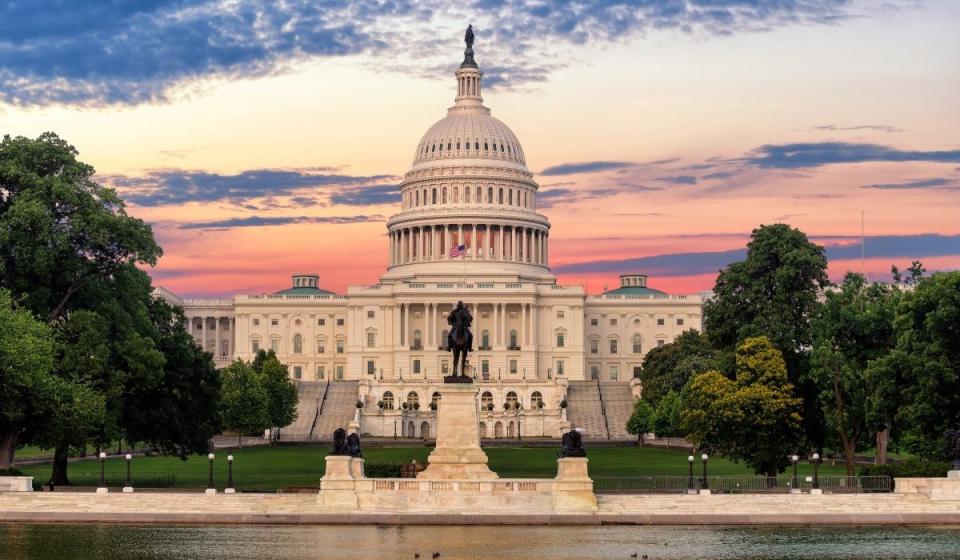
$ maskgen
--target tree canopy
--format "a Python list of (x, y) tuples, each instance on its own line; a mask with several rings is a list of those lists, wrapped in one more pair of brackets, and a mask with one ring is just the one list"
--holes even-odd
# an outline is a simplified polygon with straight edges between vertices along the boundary
[(644, 359), (641, 380), (643, 384), (642, 398), (656, 407), (661, 399), (671, 391), (680, 392), (689, 380), (697, 374), (713, 369), (719, 369), (718, 356), (707, 336), (693, 329), (681, 333), (673, 342), (649, 349)]

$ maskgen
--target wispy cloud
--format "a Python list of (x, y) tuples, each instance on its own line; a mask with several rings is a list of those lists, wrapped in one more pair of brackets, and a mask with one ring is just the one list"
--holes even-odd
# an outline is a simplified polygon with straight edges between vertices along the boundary
[(698, 177), (691, 175), (679, 175), (677, 176), (666, 176), (656, 177), (654, 180), (676, 185), (695, 185), (698, 181)]
[(876, 144), (833, 142), (811, 143), (769, 144), (761, 146), (741, 161), (754, 166), (771, 169), (789, 169), (810, 168), (839, 163), (887, 162), (899, 162), (916, 161), (950, 163), (960, 162), (960, 150), (907, 150)]
[(179, 229), (222, 229), (281, 226), (296, 224), (349, 224), (369, 222), (378, 222), (386, 220), (383, 216), (374, 215), (372, 216), (360, 215), (358, 216), (336, 216), (332, 217), (302, 216), (253, 216), (204, 222), (194, 222), (179, 224)]
[(884, 183), (864, 185), (860, 188), (868, 189), (887, 190), (900, 190), (923, 189), (955, 186), (959, 183), (953, 178), (928, 178), (896, 183)]
[(594, 161), (592, 162), (568, 163), (549, 167), (541, 171), (538, 175), (547, 176), (553, 176), (579, 174), (621, 169), (633, 166), (634, 164), (630, 162), (618, 161)]
[(844, 132), (851, 131), (874, 131), (891, 133), (902, 132), (905, 130), (898, 127), (887, 125), (865, 125), (841, 126), (830, 124), (826, 125), (816, 126), (811, 129), (814, 131)]
[(790, 25), (833, 24), (852, 16), (849, 0), (698, 0), (637, 3), (629, 0), (585, 0), (574, 3), (548, 3), (531, 0), (480, 0), (455, 4), (442, 0), (385, 0), (373, 2), (290, 0), (282, 3), (265, 0), (201, 0), (147, 1), (87, 0), (80, 2), (33, 0), (0, 4), (0, 101), (20, 105), (74, 104), (79, 105), (135, 104), (166, 101), (171, 87), (210, 77), (259, 77), (285, 70), (293, 60), (365, 54), (376, 63), (389, 59), (394, 70), (405, 71), (448, 65), (461, 46), (462, 22), (473, 21), (488, 60), (510, 61), (510, 65), (488, 68), (489, 83), (510, 86), (541, 81), (553, 70), (572, 63), (565, 50), (589, 44), (621, 42), (662, 28), (710, 37), (762, 31)]
[(337, 204), (355, 206), (365, 206), (370, 205), (393, 204), (400, 201), (400, 194), (399, 185), (395, 184), (390, 184), (386, 185), (375, 185), (353, 186), (344, 188), (335, 193), (330, 196), (330, 203)]
[[(173, 205), (191, 202), (211, 202), (220, 201), (238, 204), (250, 204), (250, 200), (281, 196), (292, 196), (313, 189), (325, 189), (338, 193), (347, 187), (395, 178), (389, 175), (354, 176), (337, 173), (335, 168), (303, 168), (299, 169), (253, 169), (234, 174), (222, 174), (210, 172), (173, 169), (153, 170), (142, 176), (111, 175), (98, 177), (101, 181), (116, 188), (128, 202), (141, 206)], [(265, 207), (276, 206), (269, 203)]]

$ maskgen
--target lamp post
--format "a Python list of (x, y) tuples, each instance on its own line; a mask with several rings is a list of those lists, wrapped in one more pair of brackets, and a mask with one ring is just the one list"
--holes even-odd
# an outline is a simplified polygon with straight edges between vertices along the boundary
[(703, 478), (700, 493), (709, 495), (710, 493), (707, 476), (707, 462), (709, 458), (708, 454), (704, 453), (701, 456), (703, 468)]
[(126, 465), (126, 485), (123, 487), (122, 492), (127, 493), (132, 493), (134, 490), (132, 484), (131, 464), (132, 460), (132, 455), (128, 453), (125, 455)]
[(208, 486), (204, 493), (211, 494), (215, 494), (216, 492), (214, 485), (213, 471), (214, 465), (214, 460), (215, 456), (212, 452), (208, 454), (209, 467), (208, 474), (209, 472), (208, 482)]
[(793, 475), (791, 485), (790, 493), (800, 493), (800, 490), (798, 482), (797, 469), (797, 464), (799, 459), (798, 455), (795, 454), (791, 456), (791, 460), (793, 465)]
[(822, 461), (821, 457), (819, 453), (814, 453), (813, 456), (814, 471), (813, 484), (810, 494), (822, 494), (819, 483), (819, 468)]
[(105, 482), (105, 463), (106, 453), (101, 451), (98, 456), (100, 465), (99, 481), (99, 485), (96, 491), (99, 494), (108, 492)]
[(232, 467), (234, 458), (232, 454), (227, 456), (228, 466), (228, 478), (227, 485), (225, 489), (225, 493), (230, 494), (235, 493), (234, 482), (233, 484)]
[(688, 458), (689, 473), (688, 474), (688, 494), (692, 494), (696, 492), (694, 481), (693, 468), (695, 457), (691, 454)]

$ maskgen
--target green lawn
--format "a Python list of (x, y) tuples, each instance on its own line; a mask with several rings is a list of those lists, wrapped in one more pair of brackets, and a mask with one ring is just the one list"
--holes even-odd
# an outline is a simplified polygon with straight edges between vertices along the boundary
[[(228, 451), (218, 450), (214, 471), (216, 486), (223, 489), (226, 482), (226, 458), (231, 452), (234, 456), (234, 478), (236, 487), (241, 490), (272, 491), (282, 487), (303, 486), (317, 486), (324, 470), (327, 445), (306, 447), (254, 447)], [(638, 447), (588, 449), (590, 475), (595, 477), (665, 475), (687, 476), (687, 451), (648, 447)], [(535, 478), (550, 478), (556, 475), (556, 448), (486, 448), (491, 467), (502, 477)], [(204, 456), (194, 456), (185, 461), (170, 457), (134, 458), (133, 463), (135, 485), (148, 485), (152, 478), (176, 476), (175, 487), (205, 487), (208, 479), (208, 462)], [(364, 448), (364, 456), (368, 465), (406, 463), (413, 459), (423, 463), (431, 450), (423, 447), (410, 448)], [(96, 486), (99, 479), (99, 467), (96, 460), (70, 463), (68, 476), (75, 485)], [(745, 466), (720, 458), (711, 458), (708, 464), (709, 475), (728, 475), (753, 476)], [(108, 459), (105, 468), (108, 484), (120, 486), (125, 478), (125, 461), (121, 459)], [(50, 465), (22, 467), (24, 473), (44, 482), (49, 479)], [(842, 468), (822, 465), (821, 474), (844, 474)], [(812, 467), (805, 464), (800, 467), (800, 473), (812, 473)], [(702, 467), (698, 459), (695, 465), (697, 475)]]

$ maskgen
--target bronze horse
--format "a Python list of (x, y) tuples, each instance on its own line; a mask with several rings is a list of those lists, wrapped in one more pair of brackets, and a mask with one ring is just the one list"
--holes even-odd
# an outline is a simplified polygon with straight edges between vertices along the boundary
[(473, 318), (461, 300), (448, 316), (448, 323), (451, 327), (448, 337), (448, 348), (453, 354), (453, 370), (450, 378), (466, 377), (466, 362), (468, 354), (472, 349), (472, 335), (470, 328)]

